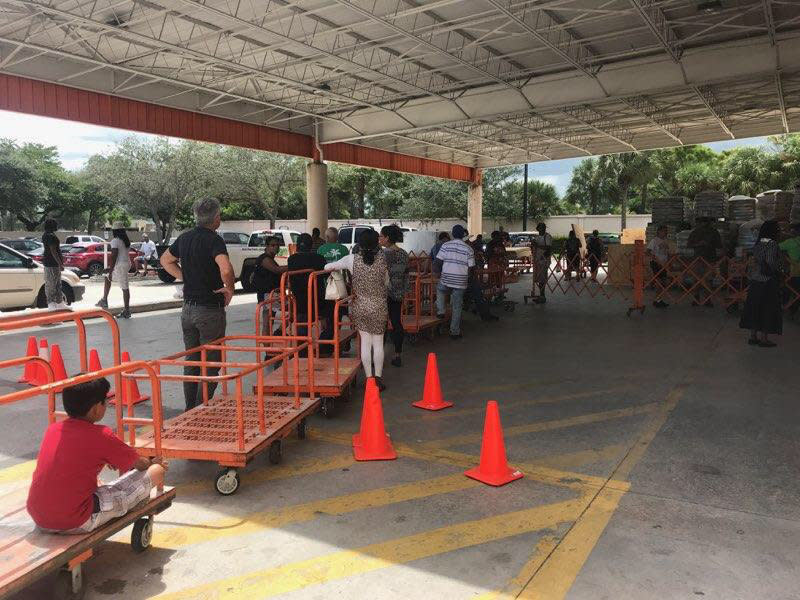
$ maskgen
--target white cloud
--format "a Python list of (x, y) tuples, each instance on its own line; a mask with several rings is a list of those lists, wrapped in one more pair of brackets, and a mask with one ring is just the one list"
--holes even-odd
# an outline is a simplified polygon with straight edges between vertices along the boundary
[(537, 180), (553, 185), (555, 187), (559, 195), (563, 195), (568, 187), (571, 177), (571, 173), (562, 173), (564, 174), (548, 175), (539, 175), (531, 178)]
[(56, 147), (63, 166), (68, 169), (77, 169), (83, 166), (90, 155), (97, 154), (104, 154), (113, 150), (116, 142), (131, 134), (127, 131), (50, 118), (5, 111), (0, 111), (0, 137), (13, 139), (19, 143), (35, 143)]

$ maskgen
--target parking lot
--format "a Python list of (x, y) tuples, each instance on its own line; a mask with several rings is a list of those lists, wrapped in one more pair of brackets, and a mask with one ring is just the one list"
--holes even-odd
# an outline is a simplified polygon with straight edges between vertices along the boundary
[[(260, 457), (242, 472), (242, 486), (235, 496), (221, 497), (213, 491), (214, 463), (174, 460), (167, 478), (179, 489), (177, 502), (157, 519), (153, 548), (134, 557), (123, 533), (103, 545), (88, 566), (89, 598), (327, 598), (332, 597), (565, 598), (704, 597), (721, 598), (787, 597), (785, 590), (797, 589), (798, 514), (796, 392), (790, 377), (800, 342), (792, 323), (775, 352), (747, 346), (735, 320), (720, 311), (677, 310), (627, 319), (619, 302), (569, 297), (554, 298), (545, 306), (523, 306), (490, 327), (470, 318), (462, 341), (420, 341), (408, 351), (403, 369), (387, 368), (383, 406), (387, 427), (400, 458), (394, 462), (354, 462), (349, 439), (358, 428), (362, 393), (339, 407), (333, 419), (313, 418), (307, 440), (289, 439), (278, 467)], [(41, 399), (4, 407), (0, 494), (12, 494), (28, 482), (46, 416)], [(498, 400), (510, 463), (524, 472), (524, 479), (493, 489), (462, 475), (478, 462), (485, 402)], [(175, 310), (136, 316), (120, 324), (124, 346), (136, 358), (159, 357), (180, 348), (178, 316)], [(436, 351), (445, 398), (456, 406), (434, 414), (409, 406), (421, 396), (426, 352)], [(229, 308), (229, 333), (251, 331), (253, 303)], [(26, 343), (24, 334), (3, 334), (3, 357), (16, 356)], [(183, 400), (176, 387), (164, 386), (169, 414), (179, 413)], [(48, 330), (49, 342), (73, 343), (68, 327)], [(89, 326), (89, 342), (107, 351), (100, 324)], [(47, 598), (47, 579), (17, 598)], [(67, 356), (68, 370), (75, 370), (74, 358)]]

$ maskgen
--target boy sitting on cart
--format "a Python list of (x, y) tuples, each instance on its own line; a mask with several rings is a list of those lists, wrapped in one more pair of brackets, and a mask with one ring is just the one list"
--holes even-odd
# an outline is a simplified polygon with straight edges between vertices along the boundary
[[(91, 532), (108, 522), (125, 514), (142, 501), (149, 498), (152, 487), (162, 487), (167, 464), (164, 460), (140, 457), (133, 449), (118, 438), (109, 427), (97, 424), (105, 415), (107, 394), (110, 388), (109, 381), (101, 378), (64, 388), (63, 404), (69, 418), (50, 425), (46, 431), (40, 449), (27, 500), (27, 510), (40, 529), (53, 533), (76, 534)], [(98, 485), (98, 474), (107, 464), (125, 475), (106, 485)]]

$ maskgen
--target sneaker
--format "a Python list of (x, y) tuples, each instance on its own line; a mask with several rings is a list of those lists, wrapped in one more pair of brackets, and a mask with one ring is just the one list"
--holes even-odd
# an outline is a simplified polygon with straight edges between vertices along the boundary
[(540, 296), (536, 299), (536, 303), (539, 304), (544, 304), (546, 303), (546, 299), (544, 296)]
[(47, 309), (51, 311), (59, 310), (58, 309), (58, 304), (51, 302), (49, 302), (47, 306)]
[(123, 310), (119, 315), (120, 318), (128, 319), (132, 316), (130, 311), (128, 310)]
[(773, 348), (777, 346), (777, 344), (771, 341), (761, 341), (758, 343), (759, 347), (768, 348)]
[(61, 302), (56, 305), (57, 310), (71, 310), (71, 308), (65, 302)]
[(395, 367), (401, 367), (402, 365), (402, 360), (400, 356), (395, 356), (397, 357), (393, 358), (390, 364)]
[(97, 302), (95, 306), (101, 308), (106, 309), (108, 308), (108, 304), (106, 300), (102, 299), (101, 300)]
[(381, 392), (385, 391), (386, 387), (384, 383), (382, 382), (382, 378), (376, 376), (374, 379), (379, 391)]

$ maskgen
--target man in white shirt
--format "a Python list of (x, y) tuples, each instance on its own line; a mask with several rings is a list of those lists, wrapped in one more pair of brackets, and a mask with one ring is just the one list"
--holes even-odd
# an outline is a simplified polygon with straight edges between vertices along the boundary
[[(669, 259), (669, 244), (667, 238), (668, 232), (667, 227), (662, 225), (658, 227), (656, 235), (650, 242), (647, 247), (647, 251), (650, 262), (651, 269), (656, 280), (658, 280), (660, 288), (656, 291), (659, 292), (668, 286), (668, 279), (665, 267)], [(653, 302), (653, 306), (657, 308), (667, 308), (669, 305), (660, 299)]]
[(157, 260), (158, 258), (157, 249), (155, 243), (149, 239), (148, 234), (143, 234), (142, 239), (142, 243), (140, 249), (143, 255), (143, 256), (136, 258), (137, 268), (137, 276), (139, 273), (139, 267), (142, 266), (144, 270), (141, 276), (147, 276), (149, 266), (151, 260)]
[(450, 339), (458, 339), (462, 337), (460, 329), (464, 294), (468, 286), (470, 271), (475, 266), (474, 251), (463, 239), (469, 233), (462, 225), (455, 225), (452, 229), (452, 240), (443, 244), (437, 254), (433, 264), (434, 272), (439, 273), (440, 277), (437, 286), (437, 316), (444, 319), (446, 294), (450, 294), (452, 311), (450, 327)]

